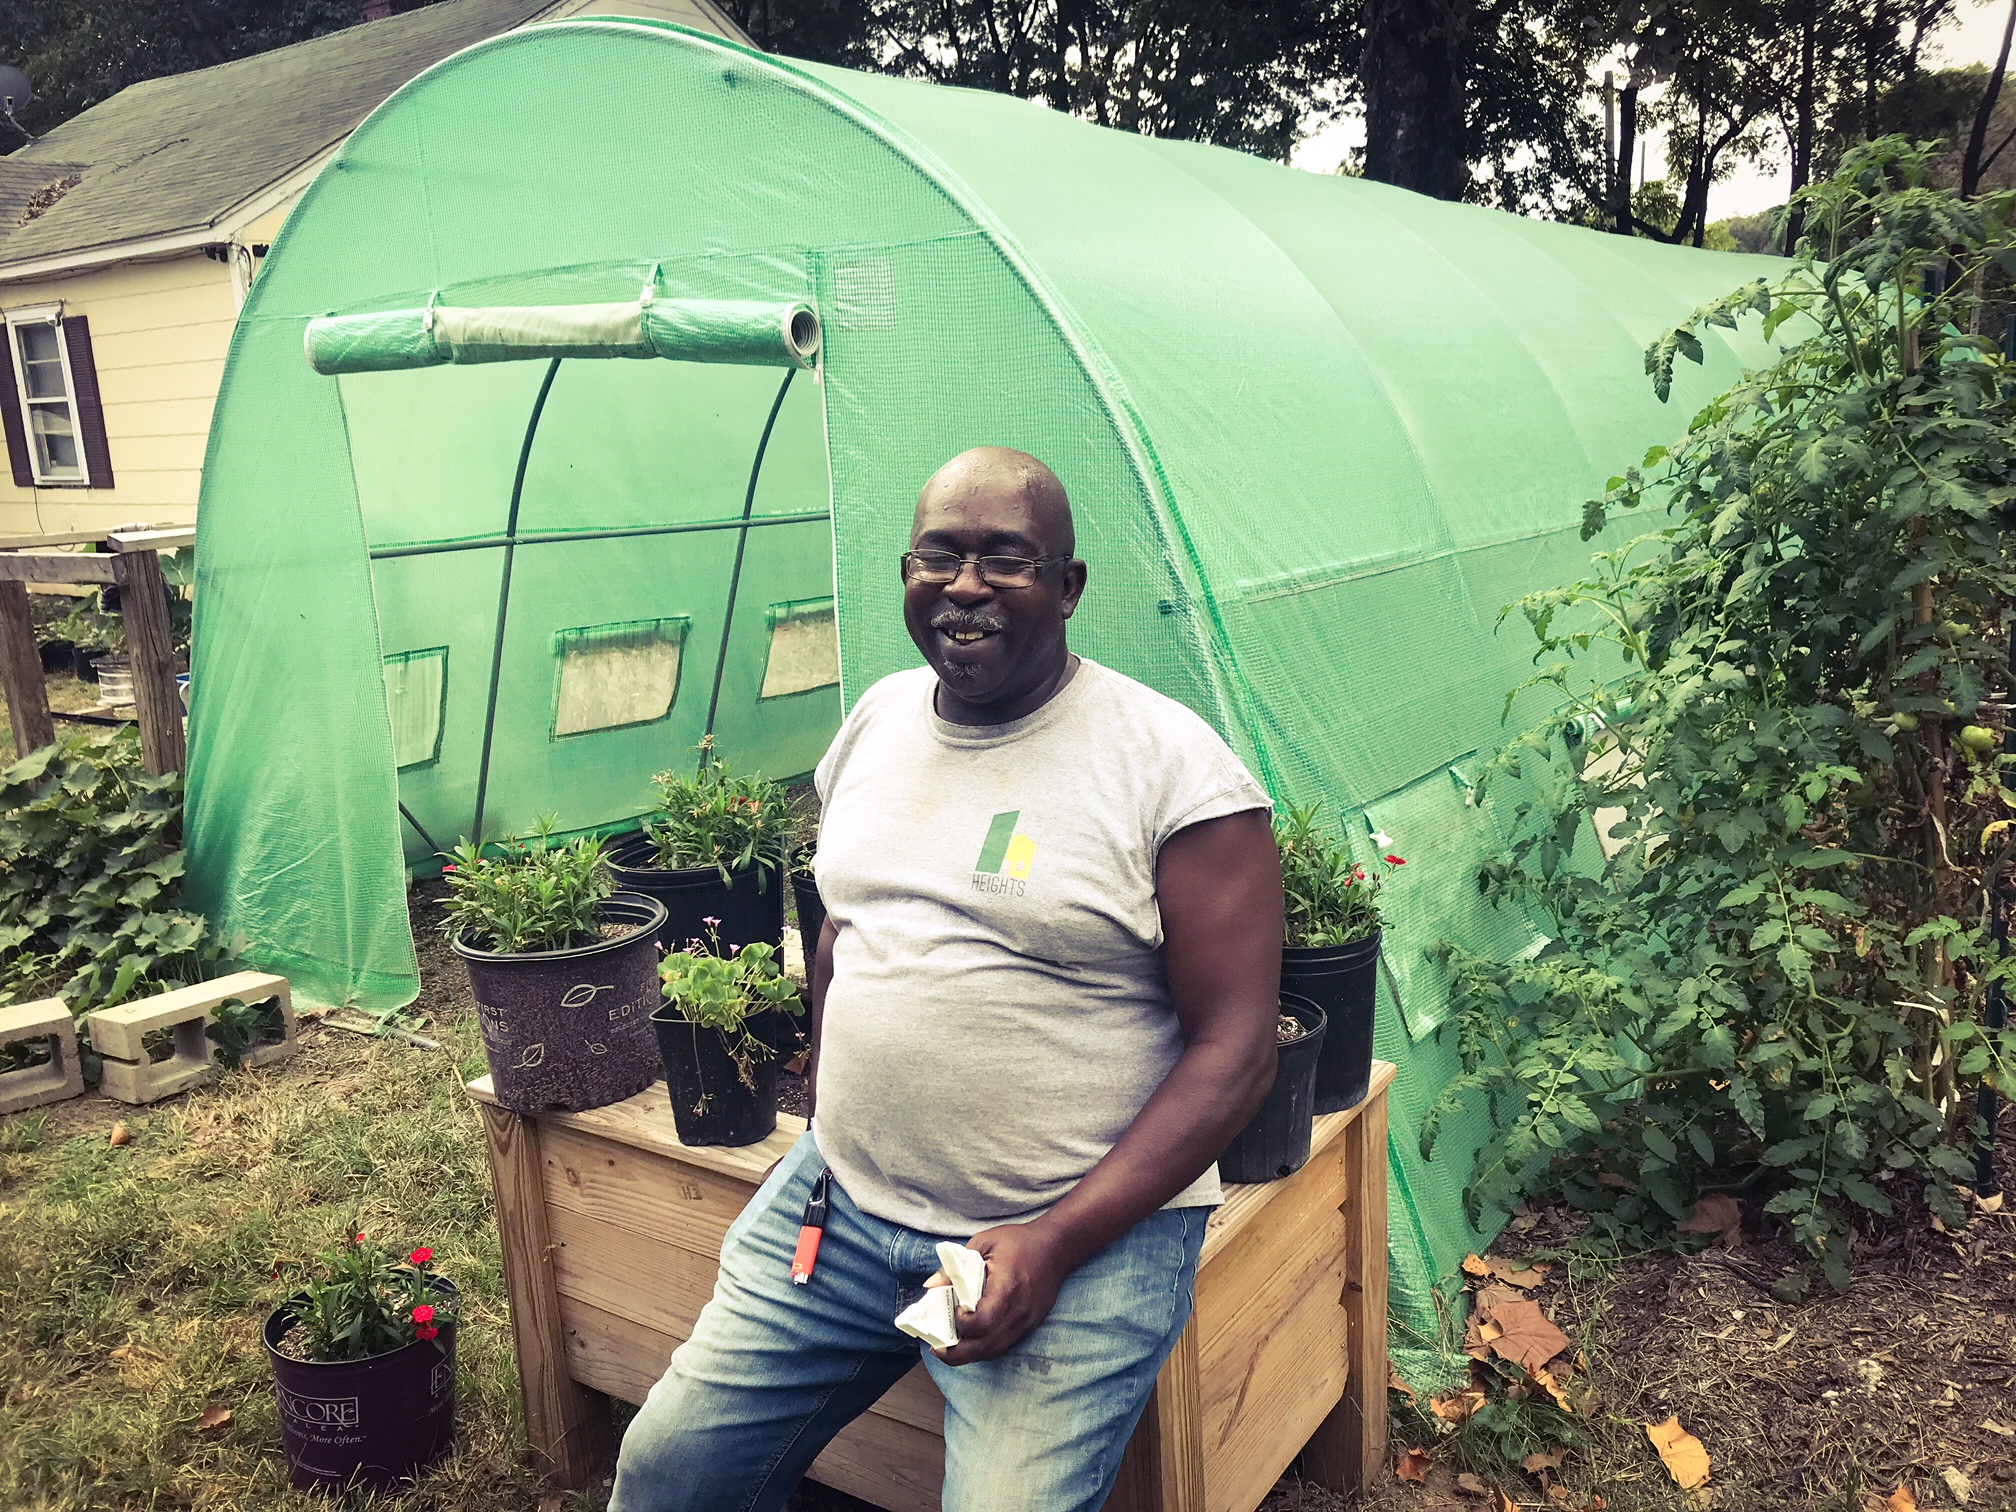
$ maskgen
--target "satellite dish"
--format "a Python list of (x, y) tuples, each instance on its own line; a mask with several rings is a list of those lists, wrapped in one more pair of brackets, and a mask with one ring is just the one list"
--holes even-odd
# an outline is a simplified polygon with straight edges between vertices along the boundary
[(11, 116), (23, 109), (31, 102), (33, 97), (31, 84), (27, 75), (21, 69), (8, 65), (0, 64), (0, 110)]

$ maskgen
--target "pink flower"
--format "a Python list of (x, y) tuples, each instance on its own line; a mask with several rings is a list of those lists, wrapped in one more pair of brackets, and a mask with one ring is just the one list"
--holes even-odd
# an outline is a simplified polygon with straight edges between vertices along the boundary
[(412, 1320), (417, 1324), (427, 1324), (432, 1322), (435, 1316), (435, 1309), (429, 1304), (418, 1304), (412, 1310)]
[(408, 1258), (410, 1264), (416, 1266), (424, 1266), (434, 1258), (434, 1250), (430, 1247), (420, 1247), (411, 1252)]
[(1397, 855), (1393, 854), (1389, 854), (1384, 857), (1386, 863), (1393, 866), (1402, 866), (1406, 864), (1405, 860)]
[(719, 917), (705, 916), (702, 922), (710, 928), (718, 928), (722, 921)]

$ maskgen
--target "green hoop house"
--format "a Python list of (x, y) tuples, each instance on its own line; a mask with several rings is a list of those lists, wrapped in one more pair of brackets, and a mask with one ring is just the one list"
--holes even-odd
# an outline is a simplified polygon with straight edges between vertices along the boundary
[(1432, 1337), (1435, 1285), (1475, 1242), (1459, 1204), (1469, 1156), (1455, 1130), (1432, 1165), (1415, 1153), (1418, 1118), (1453, 1071), (1434, 941), (1520, 948), (1533, 932), (1479, 902), (1475, 866), (1500, 843), (1496, 814), (1467, 801), (1474, 763), (1501, 738), (1505, 693), (1528, 669), (1524, 633), (1494, 634), (1500, 609), (1525, 590), (1579, 575), (1581, 502), (1740, 370), (1717, 340), (1666, 409), (1641, 374), (1645, 343), (1744, 275), (1736, 260), (1540, 223), (1194, 145), (1112, 132), (1016, 99), (787, 62), (663, 24), (602, 19), (529, 27), (471, 48), (416, 78), (361, 125), (291, 216), (239, 319), (204, 471), (188, 820), (192, 895), (309, 999), (389, 1011), (418, 992), (404, 893), (409, 869), (465, 834), (521, 832), (550, 810), (567, 830), (620, 829), (648, 808), (648, 775), (684, 760), (710, 727), (730, 765), (788, 779), (814, 766), (851, 695), (916, 658), (900, 622), (897, 561), (919, 485), (946, 457), (980, 442), (1022, 447), (1052, 464), (1074, 497), (1092, 586), (1073, 631), (1079, 649), (1186, 702), (1222, 731), (1275, 793), (1391, 835), (1410, 864), (1392, 887), (1380, 1053), (1400, 1064), (1392, 1161), (1396, 1323)]

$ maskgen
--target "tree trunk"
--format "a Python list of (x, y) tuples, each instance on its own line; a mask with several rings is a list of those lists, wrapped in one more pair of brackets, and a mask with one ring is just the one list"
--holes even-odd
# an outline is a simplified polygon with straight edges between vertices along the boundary
[(1963, 164), (1961, 183), (1961, 196), (1971, 198), (1977, 193), (1984, 167), (1983, 161), (1987, 134), (2004, 80), (2011, 49), (2012, 37), (2016, 37), (2016, 0), (2012, 0), (2009, 16), (2005, 26), (1998, 55), (1975, 115)]
[(1633, 157), (1636, 150), (1638, 88), (1634, 77), (1628, 77), (1619, 97), (1618, 151), (1615, 166), (1613, 203), (1611, 207), (1612, 229), (1619, 234), (1630, 236), (1635, 233), (1635, 221), (1632, 213)]
[[(1799, 73), (1795, 101), (1795, 117), (1792, 140), (1790, 193), (1794, 195), (1811, 182), (1815, 132), (1815, 80), (1818, 0), (1806, 0), (1800, 25)], [(1795, 208), (1787, 217), (1782, 250), (1787, 256), (1792, 253), (1803, 231), (1803, 215)]]
[(1471, 178), (1465, 148), (1463, 47), (1472, 0), (1364, 0), (1365, 38), (1361, 70), (1366, 108), (1367, 139), (1364, 176), (1445, 199), (1461, 199)]

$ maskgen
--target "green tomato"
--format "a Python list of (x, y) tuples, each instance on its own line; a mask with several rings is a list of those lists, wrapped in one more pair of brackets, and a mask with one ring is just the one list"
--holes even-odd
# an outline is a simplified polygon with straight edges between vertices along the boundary
[(1900, 731), (1913, 731), (1919, 727), (1919, 717), (1914, 713), (1907, 711), (1896, 711), (1891, 717), (1892, 722)]
[(2000, 743), (2000, 737), (1996, 731), (1987, 727), (1971, 724), (1962, 728), (1958, 735), (1959, 743), (1968, 751), (1977, 756), (1985, 755), (1997, 748)]

